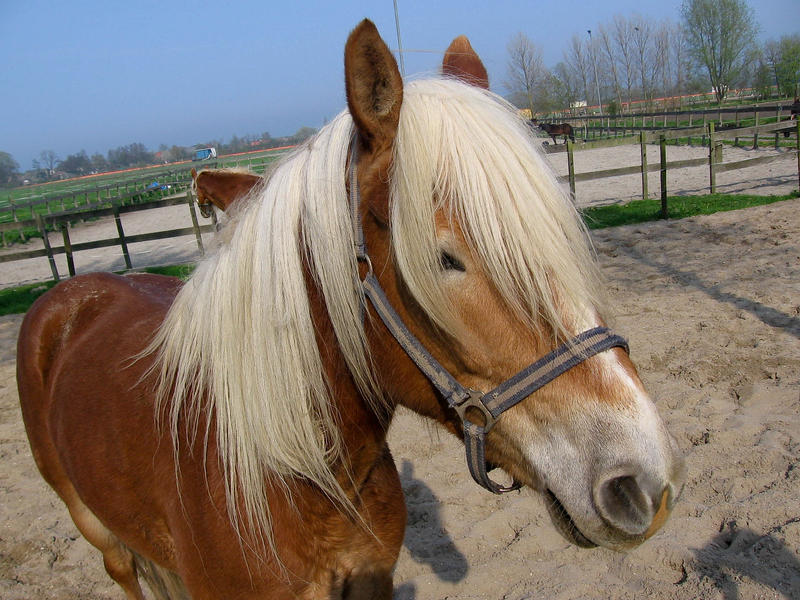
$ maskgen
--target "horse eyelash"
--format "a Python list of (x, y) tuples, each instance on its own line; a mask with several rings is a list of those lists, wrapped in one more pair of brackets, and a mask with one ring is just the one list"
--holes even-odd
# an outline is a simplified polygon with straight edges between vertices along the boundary
[(466, 270), (464, 264), (456, 258), (447, 252), (443, 251), (440, 254), (439, 260), (442, 270), (453, 270), (463, 272)]

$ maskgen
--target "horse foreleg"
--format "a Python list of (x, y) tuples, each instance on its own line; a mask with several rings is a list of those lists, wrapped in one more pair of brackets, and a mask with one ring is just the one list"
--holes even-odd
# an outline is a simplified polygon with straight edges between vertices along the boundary
[(105, 568), (110, 577), (123, 588), (128, 600), (146, 600), (139, 583), (133, 554), (111, 531), (106, 528), (81, 500), (73, 490), (70, 494), (62, 496), (68, 507), (71, 516), (76, 526), (87, 541), (101, 551)]

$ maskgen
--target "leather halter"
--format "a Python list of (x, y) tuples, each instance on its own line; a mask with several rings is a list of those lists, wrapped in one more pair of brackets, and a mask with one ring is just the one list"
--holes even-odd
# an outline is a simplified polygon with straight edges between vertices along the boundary
[[(357, 140), (353, 139), (349, 169), (350, 201), (356, 258), (367, 265), (367, 273), (360, 281), (361, 289), (387, 328), (402, 348), (462, 420), (467, 463), (473, 479), (481, 486), (494, 493), (499, 494), (519, 489), (522, 485), (514, 480), (508, 487), (497, 484), (488, 475), (485, 454), (485, 437), (503, 413), (563, 373), (592, 356), (617, 346), (628, 352), (627, 341), (603, 327), (592, 328), (576, 336), (505, 381), (491, 391), (484, 393), (462, 386), (427, 350), (406, 326), (391, 304), (374, 274), (365, 244), (359, 209), (360, 199), (356, 170), (357, 154)], [(467, 413), (470, 408), (480, 411), (485, 419), (482, 425), (473, 422)]]

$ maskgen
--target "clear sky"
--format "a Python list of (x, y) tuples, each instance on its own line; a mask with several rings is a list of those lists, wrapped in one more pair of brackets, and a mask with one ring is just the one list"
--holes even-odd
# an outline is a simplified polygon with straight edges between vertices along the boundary
[[(343, 74), (343, 46), (349, 31), (365, 16), (374, 21), (392, 50), (397, 48), (393, 1), (389, 0), (281, 1), (223, 0), (184, 2), (171, 0), (123, 2), (112, 0), (0, 0), (0, 150), (11, 153), (24, 171), (43, 149), (53, 149), (61, 158), (84, 149), (91, 154), (139, 141), (155, 151), (160, 143), (190, 146), (211, 139), (229, 140), (231, 136), (268, 132), (275, 137), (292, 134), (302, 126), (320, 127), (344, 107)], [(680, 0), (485, 0), (478, 2), (443, 0), (397, 0), (407, 75), (436, 71), (443, 51), (455, 35), (466, 34), (486, 64), (493, 89), (502, 94), (508, 56), (506, 46), (513, 35), (522, 31), (542, 47), (547, 67), (559, 62), (571, 36), (610, 22), (615, 14), (679, 21)], [(750, 0), (764, 40), (800, 31), (800, 0)]]

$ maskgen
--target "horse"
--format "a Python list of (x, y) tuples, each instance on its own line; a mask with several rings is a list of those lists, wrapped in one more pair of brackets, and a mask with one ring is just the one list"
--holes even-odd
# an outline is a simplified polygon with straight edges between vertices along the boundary
[(571, 125), (567, 123), (558, 124), (540, 123), (535, 119), (530, 120), (534, 126), (537, 126), (548, 134), (553, 139), (553, 143), (557, 143), (556, 136), (563, 135), (565, 144), (568, 137), (574, 144), (575, 140), (573, 129)]
[(406, 515), (402, 486), (385, 436), (396, 408), (401, 405), (429, 418), (463, 439), (469, 472), (486, 493), (505, 493), (525, 485), (542, 494), (554, 524), (569, 541), (582, 547), (633, 548), (657, 532), (669, 515), (685, 483), (685, 462), (631, 363), (625, 340), (606, 328), (600, 275), (582, 221), (552, 174), (528, 127), (507, 102), (489, 91), (477, 53), (454, 62), (452, 47), (444, 57), (444, 76), (404, 83), (391, 52), (370, 20), (364, 20), (349, 34), (344, 53), (347, 108), (281, 163), (241, 206), (224, 243), (202, 259), (188, 281), (150, 274), (84, 274), (63, 282), (36, 301), (23, 320), (18, 343), (17, 376), (23, 419), (37, 467), (66, 505), (79, 531), (102, 553), (105, 569), (131, 599), (143, 599), (140, 574), (158, 597), (389, 600), (393, 592), (392, 574), (403, 540)]
[(192, 186), (200, 212), (206, 218), (210, 218), (214, 207), (224, 212), (235, 202), (249, 194), (255, 185), (262, 181), (262, 177), (255, 173), (242, 169), (227, 169), (205, 170), (198, 172), (193, 167), (191, 170)]

